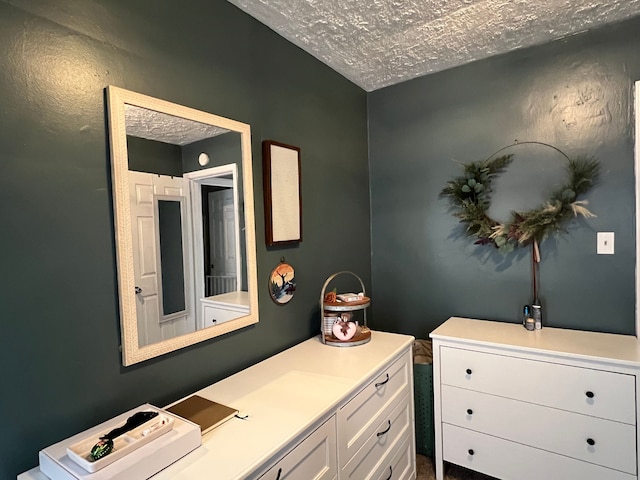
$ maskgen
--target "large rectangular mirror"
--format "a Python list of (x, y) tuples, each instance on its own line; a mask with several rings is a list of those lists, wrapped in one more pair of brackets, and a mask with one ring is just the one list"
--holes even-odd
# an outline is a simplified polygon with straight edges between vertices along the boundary
[(119, 293), (123, 365), (130, 365), (256, 323), (258, 314), (252, 167), (249, 125), (109, 85), (107, 89)]

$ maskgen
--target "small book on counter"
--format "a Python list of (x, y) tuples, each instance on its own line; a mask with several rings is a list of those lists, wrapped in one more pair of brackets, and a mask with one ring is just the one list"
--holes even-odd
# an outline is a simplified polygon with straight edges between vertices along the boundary
[(202, 436), (203, 435), (228, 420), (238, 413), (238, 410), (205, 398), (198, 395), (193, 395), (185, 399), (165, 409), (165, 410), (190, 421), (200, 426)]

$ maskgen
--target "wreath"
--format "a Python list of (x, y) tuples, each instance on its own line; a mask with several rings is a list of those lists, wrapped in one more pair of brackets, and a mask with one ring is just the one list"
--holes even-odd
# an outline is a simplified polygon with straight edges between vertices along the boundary
[(567, 160), (568, 182), (552, 192), (548, 200), (535, 209), (517, 212), (513, 211), (508, 222), (501, 223), (489, 217), (487, 213), (491, 203), (491, 181), (513, 161), (514, 154), (511, 154), (463, 165), (464, 174), (448, 182), (439, 195), (448, 198), (456, 210), (453, 215), (466, 225), (466, 234), (477, 238), (474, 244), (495, 246), (500, 252), (507, 253), (517, 247), (532, 244), (536, 247), (545, 238), (554, 232), (565, 231), (563, 225), (571, 219), (579, 215), (587, 218), (596, 217), (585, 206), (589, 201), (577, 199), (587, 192), (598, 180), (600, 169), (598, 162), (591, 158), (583, 156), (570, 158), (560, 152)]

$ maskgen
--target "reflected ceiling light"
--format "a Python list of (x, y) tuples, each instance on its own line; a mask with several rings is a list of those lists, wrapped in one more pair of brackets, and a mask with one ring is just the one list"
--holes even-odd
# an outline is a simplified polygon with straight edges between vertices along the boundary
[(198, 161), (201, 166), (205, 166), (205, 165), (209, 164), (210, 160), (209, 155), (203, 152), (202, 154), (201, 152), (198, 158)]

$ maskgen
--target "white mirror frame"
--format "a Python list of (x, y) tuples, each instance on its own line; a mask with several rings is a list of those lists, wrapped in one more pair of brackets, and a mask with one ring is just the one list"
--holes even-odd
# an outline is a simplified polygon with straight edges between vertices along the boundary
[(635, 214), (636, 227), (635, 236), (636, 250), (635, 261), (635, 297), (636, 301), (635, 310), (635, 333), (637, 338), (640, 334), (640, 268), (639, 264), (640, 254), (640, 137), (640, 80), (635, 83), (634, 95), (635, 115), (635, 160), (634, 164), (635, 174)]
[[(127, 366), (257, 323), (259, 319), (258, 309), (254, 206), (250, 125), (113, 86), (107, 86), (107, 102), (111, 158), (116, 252), (123, 364)], [(244, 220), (246, 248), (247, 284), (249, 295), (249, 315), (167, 340), (140, 347), (139, 342), (137, 324), (132, 235), (129, 196), (128, 161), (125, 114), (125, 108), (128, 104), (241, 133)]]

